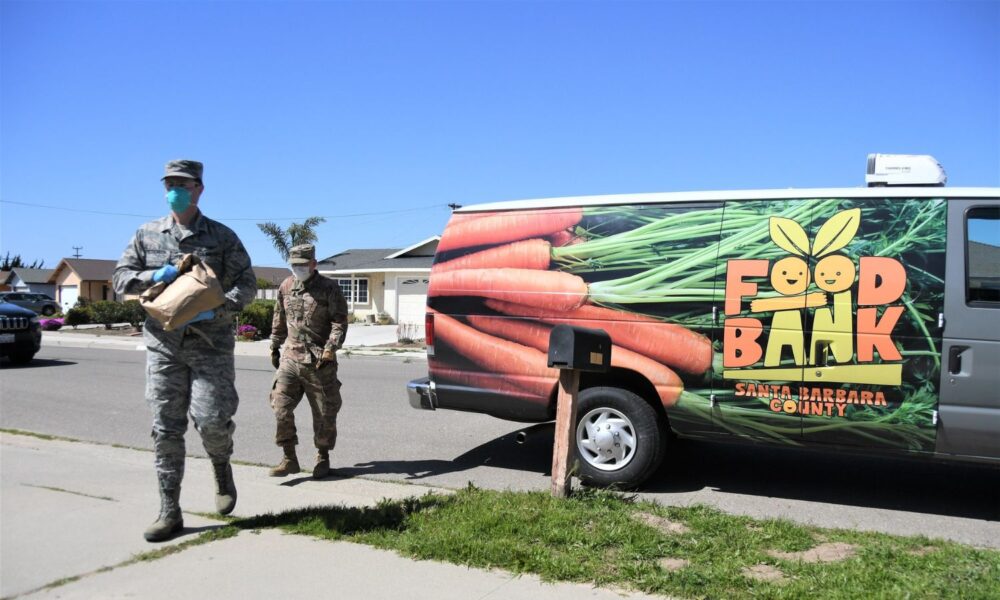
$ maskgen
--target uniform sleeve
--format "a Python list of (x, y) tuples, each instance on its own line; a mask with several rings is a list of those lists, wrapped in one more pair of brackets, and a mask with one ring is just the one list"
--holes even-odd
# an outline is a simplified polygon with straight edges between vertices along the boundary
[(134, 234), (131, 241), (124, 251), (115, 268), (113, 275), (113, 286), (116, 294), (120, 295), (141, 293), (153, 285), (152, 277), (155, 269), (146, 269), (145, 250), (142, 240), (141, 229)]
[(284, 304), (284, 285), (279, 286), (272, 322), (272, 328), (270, 348), (272, 353), (280, 349), (287, 337), (287, 325)]
[(242, 243), (234, 233), (231, 242), (225, 253), (224, 262), (225, 277), (224, 282), (224, 288), (226, 299), (226, 309), (235, 312), (242, 310), (244, 306), (254, 299), (257, 290), (256, 277), (251, 266), (251, 260)]
[(334, 282), (330, 289), (328, 300), (331, 312), (331, 329), (330, 336), (324, 347), (324, 351), (329, 350), (334, 351), (342, 347), (346, 336), (348, 325), (347, 303), (340, 287)]

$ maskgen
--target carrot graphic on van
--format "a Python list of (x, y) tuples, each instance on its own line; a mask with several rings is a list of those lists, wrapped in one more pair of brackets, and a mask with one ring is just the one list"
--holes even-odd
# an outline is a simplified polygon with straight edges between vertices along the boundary
[(946, 201), (932, 197), (805, 195), (780, 190), (771, 198), (758, 193), (716, 200), (695, 196), (638, 197), (636, 202), (576, 200), (536, 206), (505, 204), (454, 213), (439, 245), (428, 291), (429, 373), (419, 407), (467, 410), (528, 422), (551, 420), (556, 380), (545, 359), (551, 327), (565, 323), (605, 331), (612, 339), (610, 375), (580, 378), (589, 395), (581, 400), (581, 414), (605, 415), (622, 446), (605, 446), (589, 417), (580, 419), (581, 475), (592, 481), (635, 481), (657, 462), (642, 453), (635, 429), (614, 430), (621, 414), (643, 424), (651, 420), (610, 390), (628, 389), (643, 410), (652, 407), (679, 434), (725, 433), (792, 445), (821, 444), (933, 451), (941, 363), (941, 313), (943, 305)]

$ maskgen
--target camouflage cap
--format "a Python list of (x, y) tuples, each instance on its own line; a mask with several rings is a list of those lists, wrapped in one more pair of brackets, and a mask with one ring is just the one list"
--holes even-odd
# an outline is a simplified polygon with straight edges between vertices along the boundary
[(171, 177), (180, 177), (194, 179), (201, 181), (203, 173), (203, 163), (192, 160), (172, 160), (167, 163), (165, 167), (165, 173), (161, 180)]
[(315, 247), (311, 244), (301, 244), (291, 248), (289, 252), (289, 264), (294, 265), (306, 264), (315, 259)]

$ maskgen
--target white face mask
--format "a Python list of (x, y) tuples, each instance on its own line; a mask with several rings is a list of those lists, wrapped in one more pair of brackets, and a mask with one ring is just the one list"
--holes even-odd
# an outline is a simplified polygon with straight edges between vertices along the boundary
[(307, 265), (305, 266), (291, 266), (291, 269), (295, 278), (301, 281), (302, 280), (308, 279), (312, 272), (312, 269)]

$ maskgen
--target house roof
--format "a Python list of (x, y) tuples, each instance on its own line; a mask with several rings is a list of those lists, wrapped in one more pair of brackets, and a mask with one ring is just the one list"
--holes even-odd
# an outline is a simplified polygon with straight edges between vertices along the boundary
[(429, 271), (433, 262), (433, 256), (439, 237), (434, 236), (406, 248), (360, 249), (349, 249), (326, 258), (318, 263), (318, 269), (323, 272), (344, 273), (402, 271)]
[(283, 267), (269, 267), (253, 266), (252, 268), (257, 279), (263, 279), (272, 283), (276, 286), (280, 284), (285, 279), (292, 274), (290, 269)]
[(399, 250), (397, 249), (379, 249), (373, 250), (351, 249), (323, 260), (318, 265), (319, 271), (334, 272), (362, 272), (393, 271), (411, 269), (429, 270), (433, 262), (433, 257), (402, 257), (390, 259), (384, 257)]
[(429, 256), (433, 257), (437, 248), (437, 243), (441, 240), (440, 236), (433, 236), (415, 244), (386, 256), (387, 259), (393, 259), (398, 257), (409, 256), (413, 257), (420, 256)]
[(15, 274), (23, 282), (28, 284), (33, 283), (48, 283), (51, 276), (55, 270), (53, 269), (40, 269), (18, 268), (12, 268), (8, 277), (9, 281)]
[(102, 259), (64, 258), (55, 269), (51, 271), (49, 282), (54, 282), (57, 275), (64, 267), (69, 268), (83, 281), (111, 281), (117, 262), (116, 260)]

